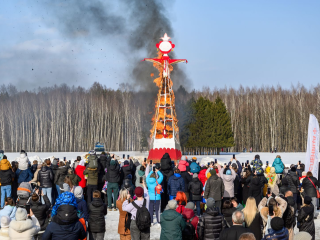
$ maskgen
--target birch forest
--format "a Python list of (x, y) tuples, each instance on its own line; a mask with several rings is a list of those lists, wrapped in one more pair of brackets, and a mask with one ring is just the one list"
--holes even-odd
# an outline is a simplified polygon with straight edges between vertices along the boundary
[[(126, 90), (131, 88), (122, 87), (118, 90), (109, 89), (95, 82), (88, 90), (81, 87), (69, 87), (65, 85), (43, 88), (33, 91), (17, 91), (13, 85), (2, 86), (0, 90), (0, 148), (8, 152), (16, 152), (22, 149), (35, 152), (78, 151), (86, 151), (92, 149), (97, 141), (105, 143), (106, 149), (112, 151), (139, 151), (148, 149), (149, 134), (156, 93)], [(245, 146), (248, 150), (251, 146), (254, 151), (268, 151), (272, 148), (277, 147), (278, 151), (297, 152), (306, 150), (308, 121), (311, 113), (320, 119), (320, 85), (314, 88), (307, 89), (299, 85), (287, 90), (279, 87), (246, 88), (242, 87), (237, 88), (213, 89), (205, 88), (200, 91), (195, 90), (190, 92), (181, 87), (175, 92), (177, 116), (179, 121), (180, 135), (182, 139), (186, 128), (188, 103), (191, 98), (197, 99), (202, 96), (213, 102), (219, 95), (225, 104), (230, 115), (234, 135), (235, 145), (230, 151), (241, 151)]]

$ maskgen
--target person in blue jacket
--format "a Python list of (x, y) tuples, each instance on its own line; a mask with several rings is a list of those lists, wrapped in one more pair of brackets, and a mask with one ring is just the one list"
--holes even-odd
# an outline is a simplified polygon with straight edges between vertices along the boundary
[[(146, 179), (147, 187), (148, 187), (149, 199), (149, 211), (151, 219), (151, 223), (153, 223), (153, 214), (154, 210), (155, 210), (157, 222), (155, 225), (160, 224), (160, 210), (161, 194), (158, 194), (156, 188), (157, 185), (162, 183), (163, 179), (163, 175), (159, 170), (155, 168), (155, 172), (151, 171), (148, 175)], [(158, 174), (158, 178), (157, 176)]]
[(23, 182), (28, 182), (32, 180), (33, 179), (33, 175), (30, 169), (30, 168), (25, 169), (27, 170), (21, 170), (20, 168), (15, 172), (18, 183), (19, 184)]
[(192, 158), (192, 162), (190, 166), (190, 172), (193, 173), (199, 173), (200, 171), (200, 167), (197, 163), (197, 161), (196, 163), (197, 159), (198, 158), (194, 157)]
[(276, 158), (273, 163), (272, 167), (276, 168), (275, 169), (276, 174), (282, 174), (284, 170), (285, 167), (281, 159), (280, 155), (277, 155)]
[(185, 184), (184, 180), (181, 176), (179, 168), (174, 171), (174, 175), (169, 178), (168, 184), (168, 188), (169, 200), (171, 200), (175, 198), (178, 191), (180, 191), (184, 192), (185, 188)]

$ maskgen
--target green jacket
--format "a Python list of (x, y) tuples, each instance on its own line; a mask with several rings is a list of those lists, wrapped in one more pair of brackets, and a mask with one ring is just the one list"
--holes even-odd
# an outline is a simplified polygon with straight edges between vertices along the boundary
[(98, 172), (97, 168), (94, 169), (88, 168), (86, 169), (85, 169), (83, 173), (84, 175), (88, 175), (87, 180), (87, 185), (98, 185)]
[(170, 210), (166, 210), (162, 213), (160, 218), (161, 230), (160, 240), (173, 240), (171, 239), (178, 240), (182, 240), (182, 232), (186, 226), (186, 223), (181, 214), (180, 214), (174, 210), (168, 209)]
[(81, 181), (81, 179), (78, 175), (74, 174), (70, 174), (66, 175), (69, 176), (70, 180), (71, 178), (72, 183), (74, 186), (78, 186), (80, 181)]

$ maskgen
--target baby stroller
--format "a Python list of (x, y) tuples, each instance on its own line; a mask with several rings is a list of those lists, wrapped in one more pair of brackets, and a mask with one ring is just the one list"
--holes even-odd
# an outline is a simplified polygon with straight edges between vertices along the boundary
[(17, 196), (18, 196), (16, 204), (17, 207), (21, 207), (26, 208), (27, 203), (28, 204), (33, 193), (33, 190), (31, 184), (28, 182), (22, 182), (17, 189)]

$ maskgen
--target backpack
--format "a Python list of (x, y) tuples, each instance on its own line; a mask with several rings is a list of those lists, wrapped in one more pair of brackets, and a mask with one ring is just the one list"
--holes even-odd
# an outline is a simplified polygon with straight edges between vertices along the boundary
[(89, 165), (88, 167), (93, 169), (98, 168), (98, 160), (96, 155), (90, 155), (88, 159)]
[(201, 183), (199, 181), (197, 182), (193, 184), (192, 183), (192, 187), (191, 191), (193, 195), (201, 195), (202, 191), (201, 187)]
[(162, 190), (162, 186), (159, 184), (158, 183), (156, 179), (157, 186), (156, 184), (155, 191), (155, 196), (157, 194), (161, 194)]
[(194, 217), (192, 218), (191, 219), (186, 221), (186, 226), (184, 230), (182, 232), (182, 240), (194, 240), (195, 236), (195, 229), (193, 225), (191, 223)]
[(134, 202), (132, 202), (133, 206), (137, 209), (136, 218), (136, 224), (139, 230), (142, 231), (147, 230), (145, 229), (150, 228), (151, 224), (151, 219), (150, 214), (147, 208), (146, 207), (146, 200), (145, 198), (142, 207), (140, 207)]

